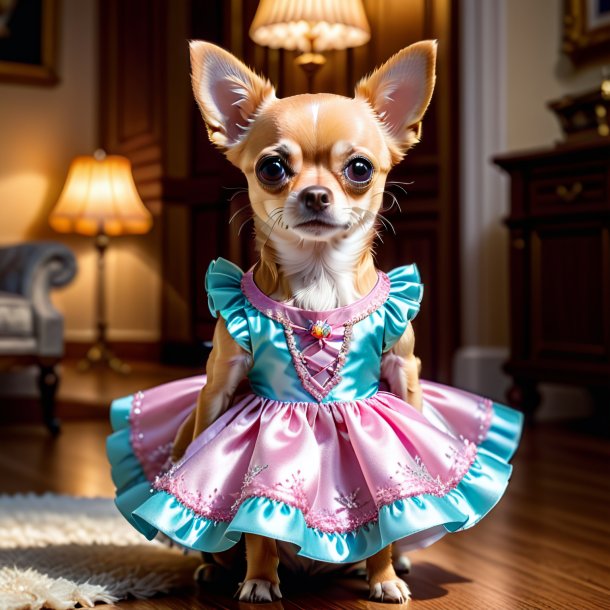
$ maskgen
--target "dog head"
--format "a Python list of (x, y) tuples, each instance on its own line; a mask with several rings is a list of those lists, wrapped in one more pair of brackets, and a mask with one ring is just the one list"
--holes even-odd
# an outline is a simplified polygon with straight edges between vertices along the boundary
[(370, 232), (382, 201), (385, 182), (388, 172), (418, 140), (421, 120), (431, 98), (435, 77), (436, 41), (423, 41), (403, 49), (356, 86), (354, 99), (332, 94), (306, 94), (278, 99), (270, 82), (258, 76), (228, 52), (210, 43), (194, 40), (190, 46), (193, 89), (211, 139), (246, 176), (257, 228), (267, 237), (273, 232), (278, 238), (317, 241), (344, 239), (355, 233)]

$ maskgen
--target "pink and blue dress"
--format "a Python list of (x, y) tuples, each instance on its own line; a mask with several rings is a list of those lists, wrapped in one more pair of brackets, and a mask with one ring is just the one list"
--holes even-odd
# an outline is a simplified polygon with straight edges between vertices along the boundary
[(134, 527), (150, 539), (160, 532), (187, 548), (217, 553), (236, 545), (243, 533), (253, 533), (294, 544), (301, 556), (332, 563), (357, 562), (397, 540), (402, 551), (427, 546), (447, 533), (472, 527), (493, 508), (505, 491), (511, 472), (509, 461), (518, 445), (522, 424), (522, 414), (490, 400), (450, 387), (422, 380), (424, 406), (422, 413), (392, 394), (380, 389), (382, 355), (398, 341), (419, 309), (423, 289), (414, 264), (379, 274), (374, 290), (351, 305), (328, 311), (306, 311), (272, 300), (257, 288), (251, 271), (244, 273), (230, 262), (220, 258), (209, 267), (205, 282), (212, 313), (222, 316), (233, 339), (254, 358), (249, 375), (250, 393), (236, 398), (230, 408), (192, 442), (178, 463), (170, 463), (171, 444), (181, 423), (195, 407), (205, 375), (180, 380), (114, 401), (110, 412), (114, 433), (107, 439), (117, 506)]

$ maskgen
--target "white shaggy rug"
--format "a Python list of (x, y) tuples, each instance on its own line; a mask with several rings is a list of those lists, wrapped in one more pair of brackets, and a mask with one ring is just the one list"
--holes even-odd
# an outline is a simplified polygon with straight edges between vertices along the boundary
[(184, 555), (178, 548), (170, 548), (158, 542), (149, 542), (131, 527), (120, 514), (110, 499), (78, 498), (51, 494), (41, 495), (28, 494), (11, 496), (0, 495), (0, 610), (36, 610), (41, 609), (66, 610), (80, 606), (91, 607), (97, 602), (110, 603), (129, 596), (142, 598), (192, 584), (193, 574), (201, 560), (199, 554)]

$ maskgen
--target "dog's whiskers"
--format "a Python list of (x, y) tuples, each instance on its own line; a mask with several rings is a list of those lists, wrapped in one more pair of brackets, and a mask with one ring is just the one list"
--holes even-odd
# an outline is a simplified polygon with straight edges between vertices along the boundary
[[(267, 231), (266, 238), (262, 246), (263, 249), (268, 242), (271, 237), (274, 230), (279, 221), (281, 227), (288, 227), (282, 222), (284, 209), (281, 207), (277, 207), (268, 213), (268, 220), (263, 223), (263, 227), (266, 227)], [(270, 221), (274, 222), (270, 225)]]
[(230, 198), (229, 197), (228, 202), (232, 202), (234, 199), (240, 195), (245, 194), (247, 195), (248, 193), (247, 189), (243, 189), (232, 194)]
[(387, 180), (386, 185), (404, 185), (409, 186), (415, 183), (413, 182), (415, 181), (405, 182), (393, 180), (392, 181), (388, 181)]
[(384, 194), (386, 194), (390, 196), (392, 201), (392, 203), (389, 208), (383, 210), (383, 211), (387, 211), (391, 210), (395, 204), (401, 214), (402, 213), (402, 209), (400, 205), (396, 196), (392, 193), (386, 190), (384, 190)]
[(235, 220), (237, 216), (238, 216), (245, 210), (249, 210), (251, 209), (249, 204), (246, 205), (240, 208), (235, 212), (233, 213), (228, 222), (230, 224)]
[[(276, 209), (272, 211), (269, 215), (269, 219), (279, 221), (281, 227), (288, 228), (286, 224), (283, 221), (283, 208), (276, 208)], [(276, 223), (274, 223), (274, 227)]]
[(370, 211), (363, 208), (356, 207), (352, 209), (358, 210), (362, 212), (364, 216), (371, 218), (372, 217), (373, 219), (377, 218), (386, 229), (391, 229), (394, 235), (396, 235), (396, 231), (391, 221), (384, 216), (383, 214), (379, 213), (375, 214)]
[[(399, 189), (406, 196), (408, 196), (408, 191), (403, 187), (413, 185), (413, 181), (408, 182), (394, 181), (386, 181), (386, 189), (391, 187), (395, 187)], [(393, 205), (395, 204), (402, 213), (402, 210), (398, 201), (395, 195), (387, 190), (384, 190), (384, 193), (389, 194), (393, 199)]]
[(270, 239), (274, 229), (279, 220), (281, 216), (282, 215), (278, 215), (278, 217), (270, 228), (267, 237), (264, 242), (262, 247), (264, 248), (266, 246)]
[(248, 191), (249, 192), (247, 187), (223, 187), (222, 186), (223, 190), (230, 191), (236, 191), (229, 197), (228, 201), (231, 202), (239, 195), (242, 194), (248, 194)]
[[(365, 218), (363, 213), (364, 212), (363, 208), (349, 206), (345, 206), (342, 210), (347, 210), (348, 214), (347, 230), (349, 230), (355, 226), (362, 226), (362, 228), (365, 228), (363, 223)], [(358, 212), (362, 212), (360, 215)]]
[(392, 193), (384, 189), (374, 193), (371, 193), (371, 200), (375, 197), (381, 196), (388, 195), (392, 198), (392, 203), (389, 208), (382, 207), (380, 211), (388, 211), (392, 209), (396, 205), (399, 211), (402, 213), (402, 209), (395, 195)]
[(407, 196), (408, 196), (408, 192), (404, 187), (399, 184), (390, 183), (386, 183), (386, 187), (395, 187), (399, 189), (401, 191)]
[(382, 214), (378, 212), (377, 216), (384, 226), (384, 227), (388, 228), (389, 227), (392, 231), (394, 235), (397, 235), (396, 231), (392, 222), (388, 219)]
[(253, 220), (253, 216), (251, 216), (245, 220), (240, 226), (237, 232), (237, 235), (240, 236), (242, 230), (249, 222)]

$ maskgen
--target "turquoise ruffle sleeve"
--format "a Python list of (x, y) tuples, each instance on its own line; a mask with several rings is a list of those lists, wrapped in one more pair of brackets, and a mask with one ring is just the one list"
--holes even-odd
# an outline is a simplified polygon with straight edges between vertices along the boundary
[(418, 314), (423, 294), (423, 285), (421, 284), (419, 272), (416, 265), (412, 264), (394, 269), (387, 274), (390, 280), (390, 290), (388, 298), (384, 305), (385, 317), (383, 344), (383, 353), (392, 348), (405, 331), (409, 322)]
[(252, 349), (246, 309), (247, 301), (241, 290), (241, 280), (244, 272), (234, 264), (224, 258), (219, 258), (210, 263), (205, 280), (205, 286), (208, 297), (208, 305), (213, 317), (221, 316), (225, 321), (228, 332), (237, 343), (245, 350), (251, 353)]

